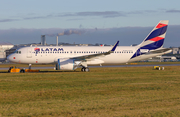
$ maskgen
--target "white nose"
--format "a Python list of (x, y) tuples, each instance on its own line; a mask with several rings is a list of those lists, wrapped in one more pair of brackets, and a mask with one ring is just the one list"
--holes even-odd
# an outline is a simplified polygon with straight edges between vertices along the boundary
[(10, 60), (10, 56), (11, 56), (10, 54), (7, 58), (7, 60), (11, 61)]
[(12, 61), (10, 60), (11, 56), (10, 54), (7, 58), (7, 60)]
[(16, 57), (12, 54), (8, 56), (7, 59), (8, 60), (12, 62), (14, 62), (15, 59), (16, 61)]

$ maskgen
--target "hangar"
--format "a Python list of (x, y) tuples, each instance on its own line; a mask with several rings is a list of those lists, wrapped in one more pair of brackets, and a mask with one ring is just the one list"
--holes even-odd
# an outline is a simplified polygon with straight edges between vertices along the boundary
[(6, 55), (7, 57), (6, 53), (6, 50), (8, 50), (14, 47), (14, 45), (8, 42), (0, 42), (0, 62), (2, 62), (6, 60)]

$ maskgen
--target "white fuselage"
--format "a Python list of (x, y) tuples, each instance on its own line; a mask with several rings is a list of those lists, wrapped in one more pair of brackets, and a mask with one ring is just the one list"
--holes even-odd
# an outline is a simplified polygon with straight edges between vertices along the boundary
[[(104, 47), (96, 46), (40, 46), (36, 47), (24, 47), (20, 49), (19, 49), (14, 53), (7, 57), (12, 62), (18, 63), (33, 64), (42, 64), (57, 63), (57, 59), (61, 58), (65, 58), (69, 59), (70, 58), (83, 56), (88, 55), (96, 54), (105, 52), (109, 51), (112, 47), (113, 46), (102, 46)], [(104, 56), (96, 57), (88, 61), (87, 62), (88, 65), (93, 64), (104, 64), (102, 63), (111, 64), (124, 63), (136, 61), (145, 59), (150, 58), (150, 57), (164, 54), (165, 53), (160, 54), (146, 55), (139, 56), (132, 59), (131, 58), (136, 52), (138, 48), (138, 46), (117, 46), (116, 50), (112, 53), (108, 55)]]

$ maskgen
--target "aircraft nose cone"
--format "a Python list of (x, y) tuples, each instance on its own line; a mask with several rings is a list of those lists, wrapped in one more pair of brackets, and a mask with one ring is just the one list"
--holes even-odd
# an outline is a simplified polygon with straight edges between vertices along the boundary
[(11, 61), (12, 62), (17, 58), (11, 55), (10, 54), (7, 58), (7, 60)]
[(10, 54), (7, 58), (8, 61), (12, 61), (10, 60), (11, 56)]

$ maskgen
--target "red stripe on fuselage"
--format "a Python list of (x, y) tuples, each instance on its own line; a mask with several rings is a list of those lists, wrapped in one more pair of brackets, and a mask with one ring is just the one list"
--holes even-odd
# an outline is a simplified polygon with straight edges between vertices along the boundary
[(155, 27), (157, 28), (161, 28), (165, 26), (167, 26), (167, 24), (164, 24), (160, 23)]
[(160, 37), (156, 37), (149, 40), (154, 41), (156, 41), (154, 42), (161, 40), (165, 38)]

